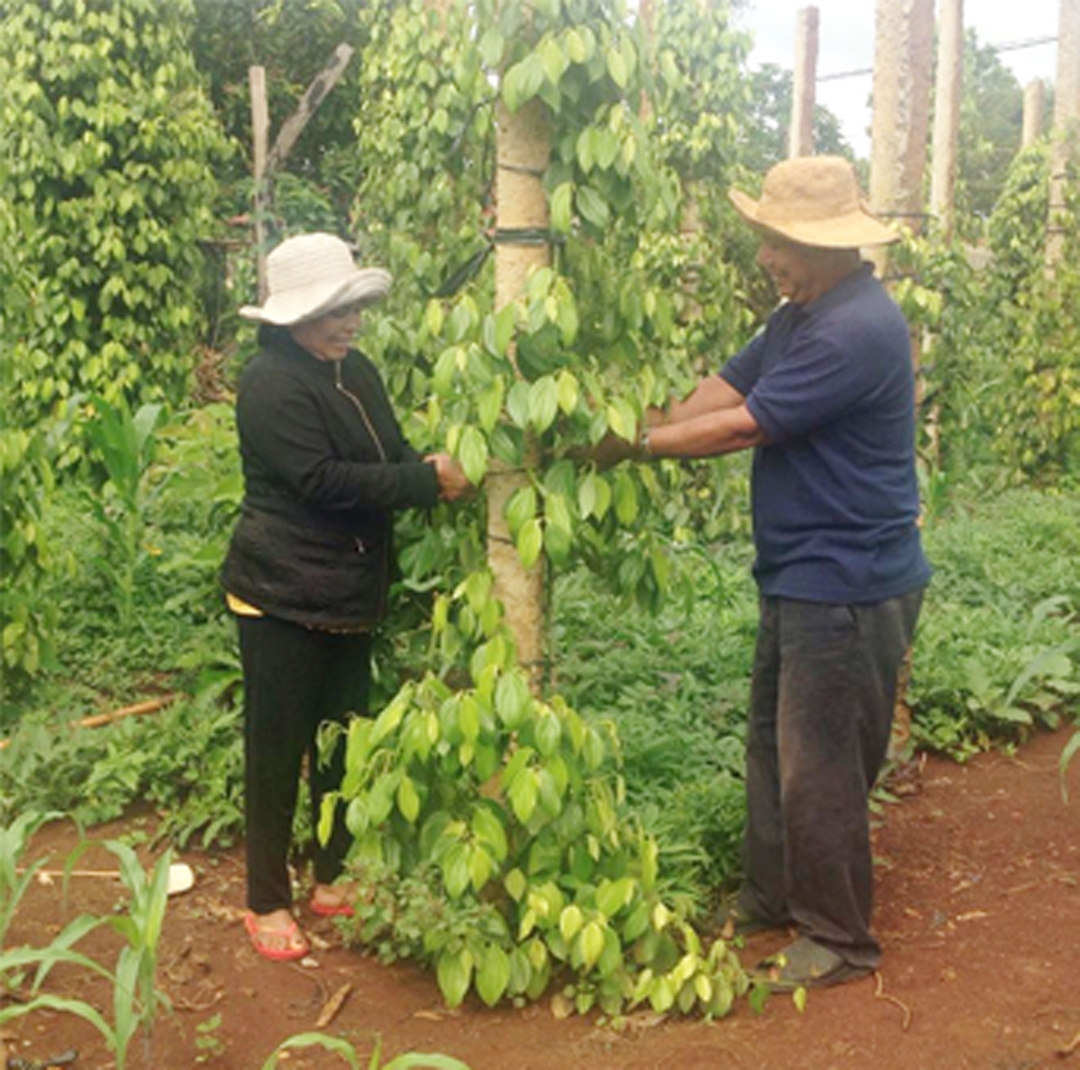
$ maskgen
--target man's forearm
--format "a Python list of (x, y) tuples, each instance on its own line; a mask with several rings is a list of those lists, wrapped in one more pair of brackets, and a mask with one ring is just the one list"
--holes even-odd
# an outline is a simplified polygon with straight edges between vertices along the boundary
[(647, 451), (652, 457), (697, 458), (721, 455), (765, 444), (767, 437), (744, 404), (737, 407), (718, 409), (677, 421), (654, 426), (648, 432)]
[(671, 403), (666, 410), (650, 410), (648, 421), (650, 427), (685, 422), (715, 411), (735, 408), (743, 404), (745, 397), (717, 374), (701, 381), (692, 393), (685, 398)]

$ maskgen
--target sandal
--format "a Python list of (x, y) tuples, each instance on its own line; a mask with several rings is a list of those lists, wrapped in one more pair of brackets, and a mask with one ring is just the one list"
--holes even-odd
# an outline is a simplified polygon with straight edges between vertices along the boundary
[(838, 954), (806, 937), (801, 937), (775, 954), (764, 959), (749, 973), (751, 980), (764, 985), (776, 992), (791, 992), (800, 988), (825, 987), (857, 979), (871, 973), (873, 968), (849, 964)]
[(352, 891), (351, 887), (333, 886), (342, 891), (342, 896), (339, 900), (332, 902), (321, 902), (317, 900), (314, 892), (309, 902), (309, 908), (312, 913), (321, 917), (355, 917), (355, 910), (348, 900)]
[[(303, 936), (296, 921), (292, 920), (289, 926), (283, 929), (264, 928), (258, 921), (261, 916), (249, 911), (244, 914), (244, 924), (254, 950), (267, 960), (277, 962), (298, 960), (309, 954), (311, 949), (307, 941)], [(274, 946), (280, 942), (282, 946)]]

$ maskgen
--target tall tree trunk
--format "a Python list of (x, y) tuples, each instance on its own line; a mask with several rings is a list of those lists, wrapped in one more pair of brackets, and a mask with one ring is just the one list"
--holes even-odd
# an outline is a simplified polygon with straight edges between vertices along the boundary
[(931, 211), (936, 216), (945, 240), (952, 240), (955, 222), (955, 192), (960, 115), (963, 60), (963, 0), (941, 0), (938, 24), (938, 52), (933, 133)]
[[(873, 89), (872, 148), (870, 194), (872, 211), (885, 218), (890, 218), (920, 233), (924, 217), (922, 190), (928, 134), (934, 12), (934, 0), (878, 0), (876, 11), (876, 39)], [(889, 757), (895, 758), (905, 754), (910, 733), (910, 712), (903, 700), (911, 654), (909, 650), (899, 680)], [(879, 272), (885, 275), (888, 263), (887, 246), (872, 253)], [(915, 364), (919, 364), (920, 338), (912, 331), (912, 353)]]
[[(497, 110), (497, 169), (496, 180), (497, 240), (495, 252), (496, 310), (522, 296), (530, 270), (551, 265), (550, 244), (520, 241), (522, 231), (546, 233), (549, 227), (548, 201), (541, 181), (550, 161), (551, 126), (546, 106), (536, 98), (511, 114), (500, 101)], [(524, 567), (515, 549), (504, 516), (505, 504), (517, 489), (528, 484), (528, 473), (494, 461), (487, 476), (487, 551), (496, 596), (501, 600), (521, 665), (528, 670), (534, 691), (539, 691), (543, 682), (545, 590), (542, 560), (530, 568)], [(537, 459), (530, 445), (526, 464), (527, 468)]]
[(1080, 4), (1075, 0), (1061, 0), (1060, 7), (1054, 105), (1049, 216), (1046, 249), (1046, 263), (1052, 267), (1060, 260), (1063, 250), (1063, 235), (1059, 216), (1065, 207), (1066, 175), (1068, 164), (1080, 161)]
[(813, 155), (814, 150), (813, 122), (816, 98), (816, 86), (819, 33), (819, 12), (816, 6), (808, 6), (797, 11), (792, 103), (788, 142), (788, 158)]

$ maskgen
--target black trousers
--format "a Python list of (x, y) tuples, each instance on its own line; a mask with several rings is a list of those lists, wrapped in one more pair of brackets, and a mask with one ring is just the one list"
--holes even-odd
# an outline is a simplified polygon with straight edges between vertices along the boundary
[[(364, 634), (339, 634), (310, 629), (272, 617), (237, 617), (245, 692), (245, 809), (248, 907), (259, 915), (291, 906), (292, 899), (287, 864), (303, 758), (307, 755), (313, 826), (317, 828), (323, 795), (339, 786), (344, 772), (344, 744), (337, 747), (330, 763), (321, 765), (314, 747), (318, 726), (325, 721), (345, 722), (349, 714), (366, 714), (370, 677), (371, 636)], [(329, 842), (315, 844), (314, 875), (318, 883), (331, 883), (340, 873), (351, 840), (339, 806)]]
[(887, 750), (900, 667), (913, 635), (924, 592), (918, 591), (874, 604), (834, 605), (770, 597), (763, 599), (755, 656), (747, 744), (748, 825), (744, 845), (745, 878), (738, 905), (746, 914), (798, 927), (799, 932), (839, 954), (851, 965), (877, 967), (881, 949), (869, 930), (873, 896), (868, 797)]

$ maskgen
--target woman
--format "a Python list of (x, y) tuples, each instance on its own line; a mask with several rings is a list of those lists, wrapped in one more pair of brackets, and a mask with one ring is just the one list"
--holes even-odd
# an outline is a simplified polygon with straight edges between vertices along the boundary
[[(376, 367), (350, 345), (363, 308), (386, 296), (391, 280), (387, 271), (357, 267), (346, 243), (329, 234), (315, 233), (286, 239), (267, 259), (268, 297), (261, 306), (244, 306), (241, 315), (259, 322), (260, 349), (240, 377), (236, 408), (245, 489), (244, 502), (221, 574), (230, 606), (238, 621), (245, 690), (245, 804), (248, 904), (245, 925), (257, 953), (276, 961), (301, 958), (310, 949), (293, 916), (287, 860), (303, 756), (307, 754), (314, 823), (324, 794), (339, 785), (343, 770), (343, 747), (326, 766), (317, 762), (313, 744), (319, 724), (366, 711), (372, 630), (385, 614), (391, 564), (392, 511), (456, 500), (470, 488), (461, 468), (446, 454), (418, 455), (404, 439)], [(328, 844), (316, 844), (311, 911), (323, 916), (351, 913), (347, 889), (333, 884), (341, 872), (350, 837), (339, 812)]]

